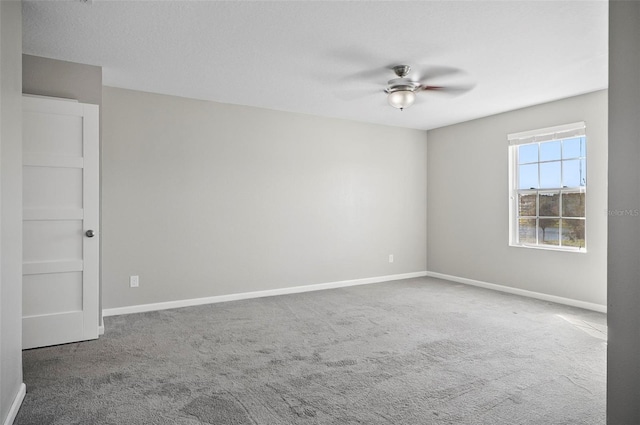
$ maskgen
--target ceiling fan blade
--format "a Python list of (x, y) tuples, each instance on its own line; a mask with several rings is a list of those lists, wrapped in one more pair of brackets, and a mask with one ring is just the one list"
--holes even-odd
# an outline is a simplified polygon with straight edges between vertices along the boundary
[(385, 67), (377, 67), (379, 68), (370, 69), (361, 71), (345, 76), (340, 79), (343, 81), (374, 81), (382, 79), (389, 74), (389, 70)]
[(451, 96), (455, 96), (463, 94), (471, 90), (475, 87), (475, 84), (466, 84), (462, 85), (440, 86), (425, 85), (421, 85), (418, 90), (421, 91), (428, 91), (436, 93), (440, 93), (445, 94)]
[[(334, 62), (341, 64), (340, 66), (343, 70), (342, 75), (337, 79), (342, 82), (363, 81), (367, 81), (374, 82), (380, 80), (384, 80), (388, 74), (390, 79), (393, 74), (387, 67), (379, 66), (382, 63), (378, 55), (366, 48), (361, 46), (351, 46), (337, 49), (328, 52), (328, 58)], [(358, 71), (350, 74), (345, 74), (343, 69)]]
[(343, 100), (350, 101), (368, 97), (375, 94), (383, 93), (383, 90), (377, 89), (348, 89), (344, 90), (334, 91), (335, 96)]
[(333, 50), (329, 54), (331, 59), (337, 60), (349, 66), (350, 65), (360, 67), (369, 67), (376, 63), (380, 63), (380, 58), (373, 52), (361, 46), (351, 46)]
[(418, 81), (431, 80), (443, 77), (447, 77), (461, 75), (466, 75), (466, 72), (458, 68), (453, 67), (439, 66), (431, 66), (422, 68), (418, 67), (422, 70), (416, 75)]

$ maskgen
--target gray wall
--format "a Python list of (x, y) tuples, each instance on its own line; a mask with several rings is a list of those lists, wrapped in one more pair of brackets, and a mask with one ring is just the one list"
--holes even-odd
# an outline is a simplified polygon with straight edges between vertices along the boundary
[(102, 68), (100, 67), (23, 54), (22, 58), (23, 68), (22, 75), (23, 79), (22, 84), (23, 93), (72, 99), (85, 103), (102, 105)]
[[(608, 283), (608, 346), (607, 423), (611, 425), (640, 424), (640, 216), (611, 216), (609, 220)], [(640, 207), (640, 53), (637, 47), (640, 43), (640, 2), (611, 1), (609, 15), (609, 141), (609, 209), (638, 211)]]
[[(103, 230), (103, 307), (108, 308), (264, 290), (354, 279), (424, 271), (426, 266), (426, 133), (419, 131), (238, 106), (104, 87), (103, 94)], [(140, 288), (129, 289), (129, 275), (140, 275)], [(388, 254), (395, 254), (395, 263), (388, 263)]]
[[(598, 304), (606, 306), (607, 200), (607, 92), (601, 91), (428, 131), (428, 271)], [(586, 120), (588, 142), (587, 253), (562, 252), (514, 247), (509, 247), (508, 154), (507, 134), (569, 123)]]
[(22, 173), (21, 100), (21, 72), (22, 30), (21, 3), (16, 1), (0, 1), (0, 191), (0, 379), (0, 423), (4, 423), (22, 383), (22, 324), (21, 320), (22, 310), (22, 190), (21, 177)]

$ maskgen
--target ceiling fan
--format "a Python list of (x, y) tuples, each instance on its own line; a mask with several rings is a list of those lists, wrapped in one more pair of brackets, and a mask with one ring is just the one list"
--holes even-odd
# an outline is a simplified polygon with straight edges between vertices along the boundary
[[(391, 68), (398, 78), (395, 78), (388, 81), (388, 85), (384, 91), (388, 94), (388, 101), (390, 105), (401, 110), (401, 111), (415, 103), (416, 93), (423, 91), (432, 91), (454, 93), (462, 93), (471, 89), (474, 85), (470, 84), (453, 86), (440, 86), (430, 85), (422, 81), (417, 81), (408, 77), (408, 75), (411, 69), (409, 65), (396, 65)], [(427, 75), (426, 78), (458, 73), (462, 71), (454, 68), (442, 68), (431, 76)]]

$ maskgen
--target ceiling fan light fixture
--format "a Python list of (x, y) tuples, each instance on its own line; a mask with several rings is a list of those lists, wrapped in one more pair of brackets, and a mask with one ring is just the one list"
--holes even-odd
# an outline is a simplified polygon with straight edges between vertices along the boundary
[(395, 90), (388, 93), (388, 100), (389, 104), (395, 108), (402, 110), (410, 106), (414, 103), (415, 99), (415, 95), (414, 91), (410, 90)]

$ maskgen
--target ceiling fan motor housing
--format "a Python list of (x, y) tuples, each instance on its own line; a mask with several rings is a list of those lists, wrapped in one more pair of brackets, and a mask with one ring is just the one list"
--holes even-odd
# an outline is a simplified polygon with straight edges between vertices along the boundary
[(388, 81), (388, 86), (385, 91), (388, 93), (399, 91), (415, 91), (420, 85), (420, 83), (414, 82), (407, 78), (397, 78)]

